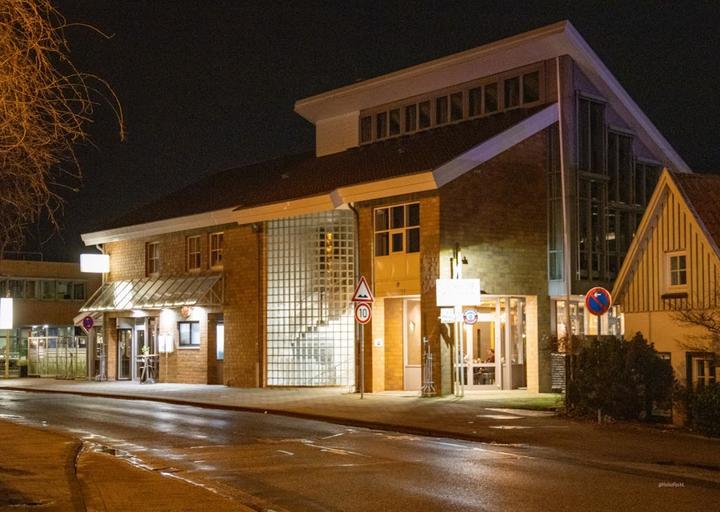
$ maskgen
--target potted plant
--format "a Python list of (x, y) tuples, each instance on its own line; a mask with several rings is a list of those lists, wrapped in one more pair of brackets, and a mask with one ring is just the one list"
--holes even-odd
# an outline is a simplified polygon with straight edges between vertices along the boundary
[(28, 363), (27, 358), (23, 356), (18, 360), (17, 365), (20, 371), (20, 377), (23, 378), (28, 376)]

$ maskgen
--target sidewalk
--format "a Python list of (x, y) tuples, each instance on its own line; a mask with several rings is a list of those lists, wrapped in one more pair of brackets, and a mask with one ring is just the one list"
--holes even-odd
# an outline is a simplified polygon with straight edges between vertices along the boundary
[(0, 382), (0, 388), (82, 394), (120, 398), (152, 400), (180, 404), (288, 415), (364, 427), (399, 431), (412, 434), (449, 437), (491, 443), (551, 449), (565, 457), (602, 464), (621, 464), (645, 470), (688, 475), (720, 483), (720, 441), (678, 431), (670, 426), (665, 428), (623, 423), (599, 426), (590, 422), (567, 420), (551, 411), (527, 409), (533, 406), (548, 406), (560, 398), (556, 395), (531, 394), (524, 391), (473, 392), (460, 399), (453, 397), (419, 398), (416, 393), (390, 393), (366, 394), (364, 399), (337, 388), (291, 388), (245, 389), (205, 385), (163, 384), (143, 385), (132, 382), (105, 382), (61, 381), (50, 379), (17, 379)]
[(194, 511), (214, 510), (253, 511), (229, 497), (224, 497), (183, 481), (166, 477), (155, 471), (138, 468), (113, 456), (84, 449), (81, 441), (65, 435), (0, 420), (0, 445), (2, 449), (2, 460), (0, 464), (0, 509), (26, 510), (33, 508), (62, 511), (100, 511), (119, 512), (129, 510), (173, 511), (177, 510)]

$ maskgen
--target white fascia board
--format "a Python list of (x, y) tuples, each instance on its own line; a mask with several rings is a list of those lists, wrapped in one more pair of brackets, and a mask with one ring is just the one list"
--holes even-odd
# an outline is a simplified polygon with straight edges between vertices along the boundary
[(424, 63), (299, 100), (295, 104), (295, 112), (314, 124), (322, 119), (379, 105), (491, 75), (557, 56), (555, 49), (562, 45), (563, 33), (570, 22), (562, 21), (557, 23)]
[(568, 24), (565, 34), (569, 42), (567, 46), (567, 53), (579, 66), (593, 84), (606, 95), (608, 100), (615, 111), (628, 123), (647, 146), (664, 156), (664, 164), (679, 172), (693, 172), (630, 96), (580, 34), (572, 25)]
[(346, 204), (406, 194), (415, 193), (436, 189), (437, 187), (432, 172), (428, 171), (419, 173), (356, 185), (337, 189), (337, 195), (342, 204)]
[(432, 173), (438, 188), (457, 178), (481, 164), (489, 160), (522, 141), (557, 122), (558, 118), (558, 106), (556, 102), (488, 140), (476, 146), (459, 156), (437, 168)]
[(166, 233), (182, 231), (235, 222), (234, 207), (215, 211), (167, 219), (140, 224), (82, 234), (81, 237), (86, 246), (89, 246), (125, 240), (155, 236)]

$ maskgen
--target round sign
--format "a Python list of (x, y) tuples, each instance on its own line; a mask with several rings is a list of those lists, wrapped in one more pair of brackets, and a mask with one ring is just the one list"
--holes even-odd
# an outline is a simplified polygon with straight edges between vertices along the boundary
[(612, 304), (611, 296), (609, 291), (601, 287), (594, 287), (587, 292), (585, 296), (585, 304), (587, 312), (596, 316), (601, 316), (608, 311)]
[(82, 324), (83, 328), (87, 331), (90, 331), (93, 327), (95, 323), (93, 317), (89, 315), (82, 319)]
[(371, 306), (367, 303), (358, 303), (355, 307), (355, 319), (358, 323), (363, 324), (367, 324), (371, 320), (372, 316), (372, 311)]
[(476, 323), (478, 320), (478, 313), (476, 310), (472, 309), (468, 309), (463, 312), (463, 317), (464, 323), (468, 325), (472, 325)]

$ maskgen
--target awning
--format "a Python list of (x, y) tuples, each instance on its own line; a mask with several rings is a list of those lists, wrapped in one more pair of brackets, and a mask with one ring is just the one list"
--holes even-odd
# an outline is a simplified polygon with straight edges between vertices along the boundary
[(134, 280), (109, 282), (101, 286), (83, 306), (79, 311), (87, 312), (122, 311), (136, 309), (149, 309), (172, 308), (199, 305), (220, 305), (222, 301), (222, 283), (216, 287), (223, 274), (201, 274), (179, 277), (142, 278)]

